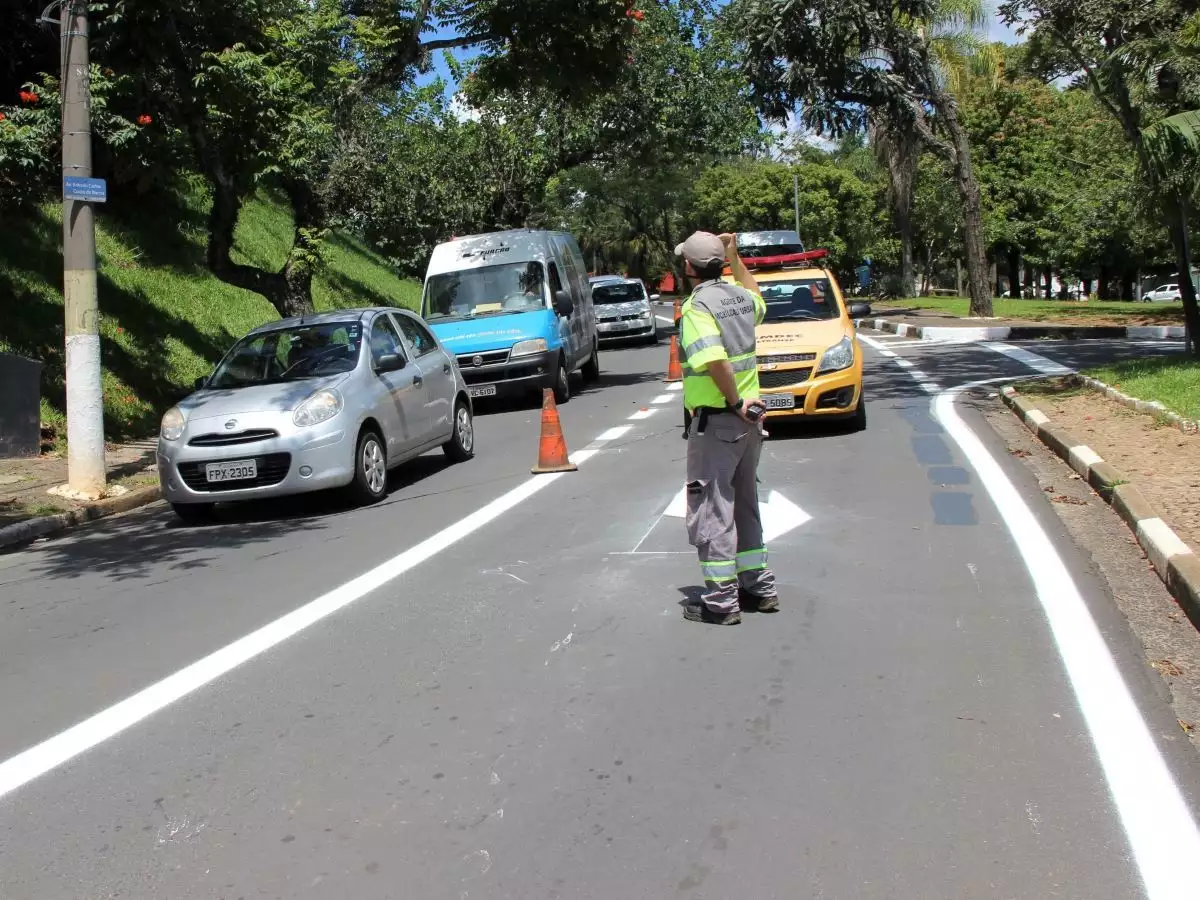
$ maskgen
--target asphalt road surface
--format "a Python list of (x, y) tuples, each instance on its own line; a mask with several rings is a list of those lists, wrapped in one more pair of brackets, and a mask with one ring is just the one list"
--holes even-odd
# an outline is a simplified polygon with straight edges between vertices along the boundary
[(560, 409), (578, 473), (532, 478), (539, 409), (512, 405), (480, 410), (477, 460), (453, 467), (434, 454), (396, 472), (387, 502), (361, 510), (324, 497), (230, 511), (212, 528), (183, 528), (160, 506), (0, 557), (0, 898), (30, 898), (597, 898), (1048, 898), (1181, 900), (1198, 896), (1200, 763), (1111, 597), (1019, 461), (1011, 458), (961, 387), (1132, 354), (1178, 352), (1169, 342), (934, 347), (872, 334), (867, 350), (868, 431), (773, 428), (760, 471), (784, 611), (726, 629), (684, 622), (679, 606), (700, 579), (675, 504), (684, 479), (679, 396), (661, 384), (665, 347), (606, 350), (603, 379)]

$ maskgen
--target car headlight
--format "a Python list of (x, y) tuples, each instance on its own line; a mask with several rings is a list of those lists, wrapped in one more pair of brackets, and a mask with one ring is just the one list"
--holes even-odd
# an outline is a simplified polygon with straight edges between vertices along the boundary
[(817, 374), (823, 374), (843, 370), (853, 365), (855, 359), (853, 342), (850, 337), (846, 337), (836, 345), (825, 352), (822, 357)]
[(303, 402), (296, 410), (293, 417), (294, 424), (298, 427), (310, 427), (329, 420), (338, 414), (343, 409), (343, 401), (341, 395), (336, 391), (328, 389), (323, 389), (316, 392)]
[(177, 407), (172, 407), (163, 416), (160, 427), (160, 436), (166, 441), (177, 441), (182, 435), (186, 425), (186, 419), (182, 411)]
[(514, 345), (511, 352), (511, 357), (513, 358), (541, 353), (546, 351), (548, 346), (546, 339), (538, 339), (522, 341)]

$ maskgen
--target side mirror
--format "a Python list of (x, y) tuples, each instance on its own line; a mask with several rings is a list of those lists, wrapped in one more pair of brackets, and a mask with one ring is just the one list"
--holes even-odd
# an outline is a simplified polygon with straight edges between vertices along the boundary
[(568, 291), (561, 290), (555, 293), (554, 302), (554, 306), (556, 311), (559, 316), (568, 317), (572, 316), (574, 312), (574, 303)]
[(399, 371), (405, 367), (406, 362), (403, 356), (394, 353), (381, 355), (375, 363), (375, 371), (381, 374)]
[(864, 318), (871, 315), (872, 311), (870, 304), (863, 302), (857, 302), (850, 305), (849, 313), (852, 319)]
[(649, 299), (653, 302), (657, 302), (661, 299), (661, 295), (657, 293), (653, 293), (655, 294), (651, 294)]
[(193, 389), (197, 391), (204, 389), (207, 384), (210, 376), (206, 375), (207, 376), (202, 376), (196, 379), (193, 384)]

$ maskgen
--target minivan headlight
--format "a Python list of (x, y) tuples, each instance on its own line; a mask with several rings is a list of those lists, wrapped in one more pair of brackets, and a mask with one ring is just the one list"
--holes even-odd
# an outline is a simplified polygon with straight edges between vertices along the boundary
[(842, 339), (839, 343), (825, 352), (822, 357), (817, 374), (825, 374), (846, 369), (854, 364), (854, 347), (852, 339), (847, 337)]
[(186, 425), (186, 419), (179, 407), (172, 407), (163, 416), (160, 427), (160, 436), (166, 441), (177, 441), (182, 435)]
[(526, 356), (546, 352), (548, 344), (545, 339), (540, 338), (538, 339), (522, 341), (514, 345), (510, 354), (512, 358)]
[(337, 415), (343, 409), (343, 401), (341, 395), (336, 391), (329, 389), (323, 389), (316, 392), (303, 402), (296, 410), (293, 417), (293, 421), (296, 426), (301, 428), (313, 426), (325, 422)]

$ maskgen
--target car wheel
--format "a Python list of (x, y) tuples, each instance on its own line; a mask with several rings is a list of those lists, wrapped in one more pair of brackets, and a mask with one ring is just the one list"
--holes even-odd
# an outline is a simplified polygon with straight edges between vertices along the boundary
[(558, 370), (554, 387), (554, 395), (556, 403), (561, 405), (569, 402), (571, 396), (571, 392), (569, 376), (566, 366), (565, 360), (560, 358)]
[(387, 467), (386, 452), (381, 438), (373, 430), (365, 430), (360, 436), (356, 446), (354, 465), (354, 478), (350, 487), (351, 495), (356, 502), (365, 505), (377, 502), (385, 496), (387, 484)]
[(860, 396), (860, 400), (851, 419), (851, 429), (856, 432), (860, 432), (865, 430), (867, 426), (867, 407), (865, 397)]
[(453, 433), (451, 439), (443, 445), (444, 454), (453, 462), (460, 463), (472, 459), (474, 455), (475, 439), (472, 414), (468, 404), (461, 399), (456, 403), (453, 424)]
[(172, 508), (175, 513), (186, 525), (201, 525), (212, 521), (215, 510), (215, 503), (198, 503), (194, 504), (172, 503)]
[(598, 341), (593, 341), (593, 353), (581, 370), (582, 377), (585, 383), (593, 383), (599, 380), (600, 376), (600, 367)]
[(647, 340), (647, 344), (651, 346), (655, 346), (659, 344), (660, 340), (660, 335), (658, 330), (657, 321), (655, 321), (652, 332)]

